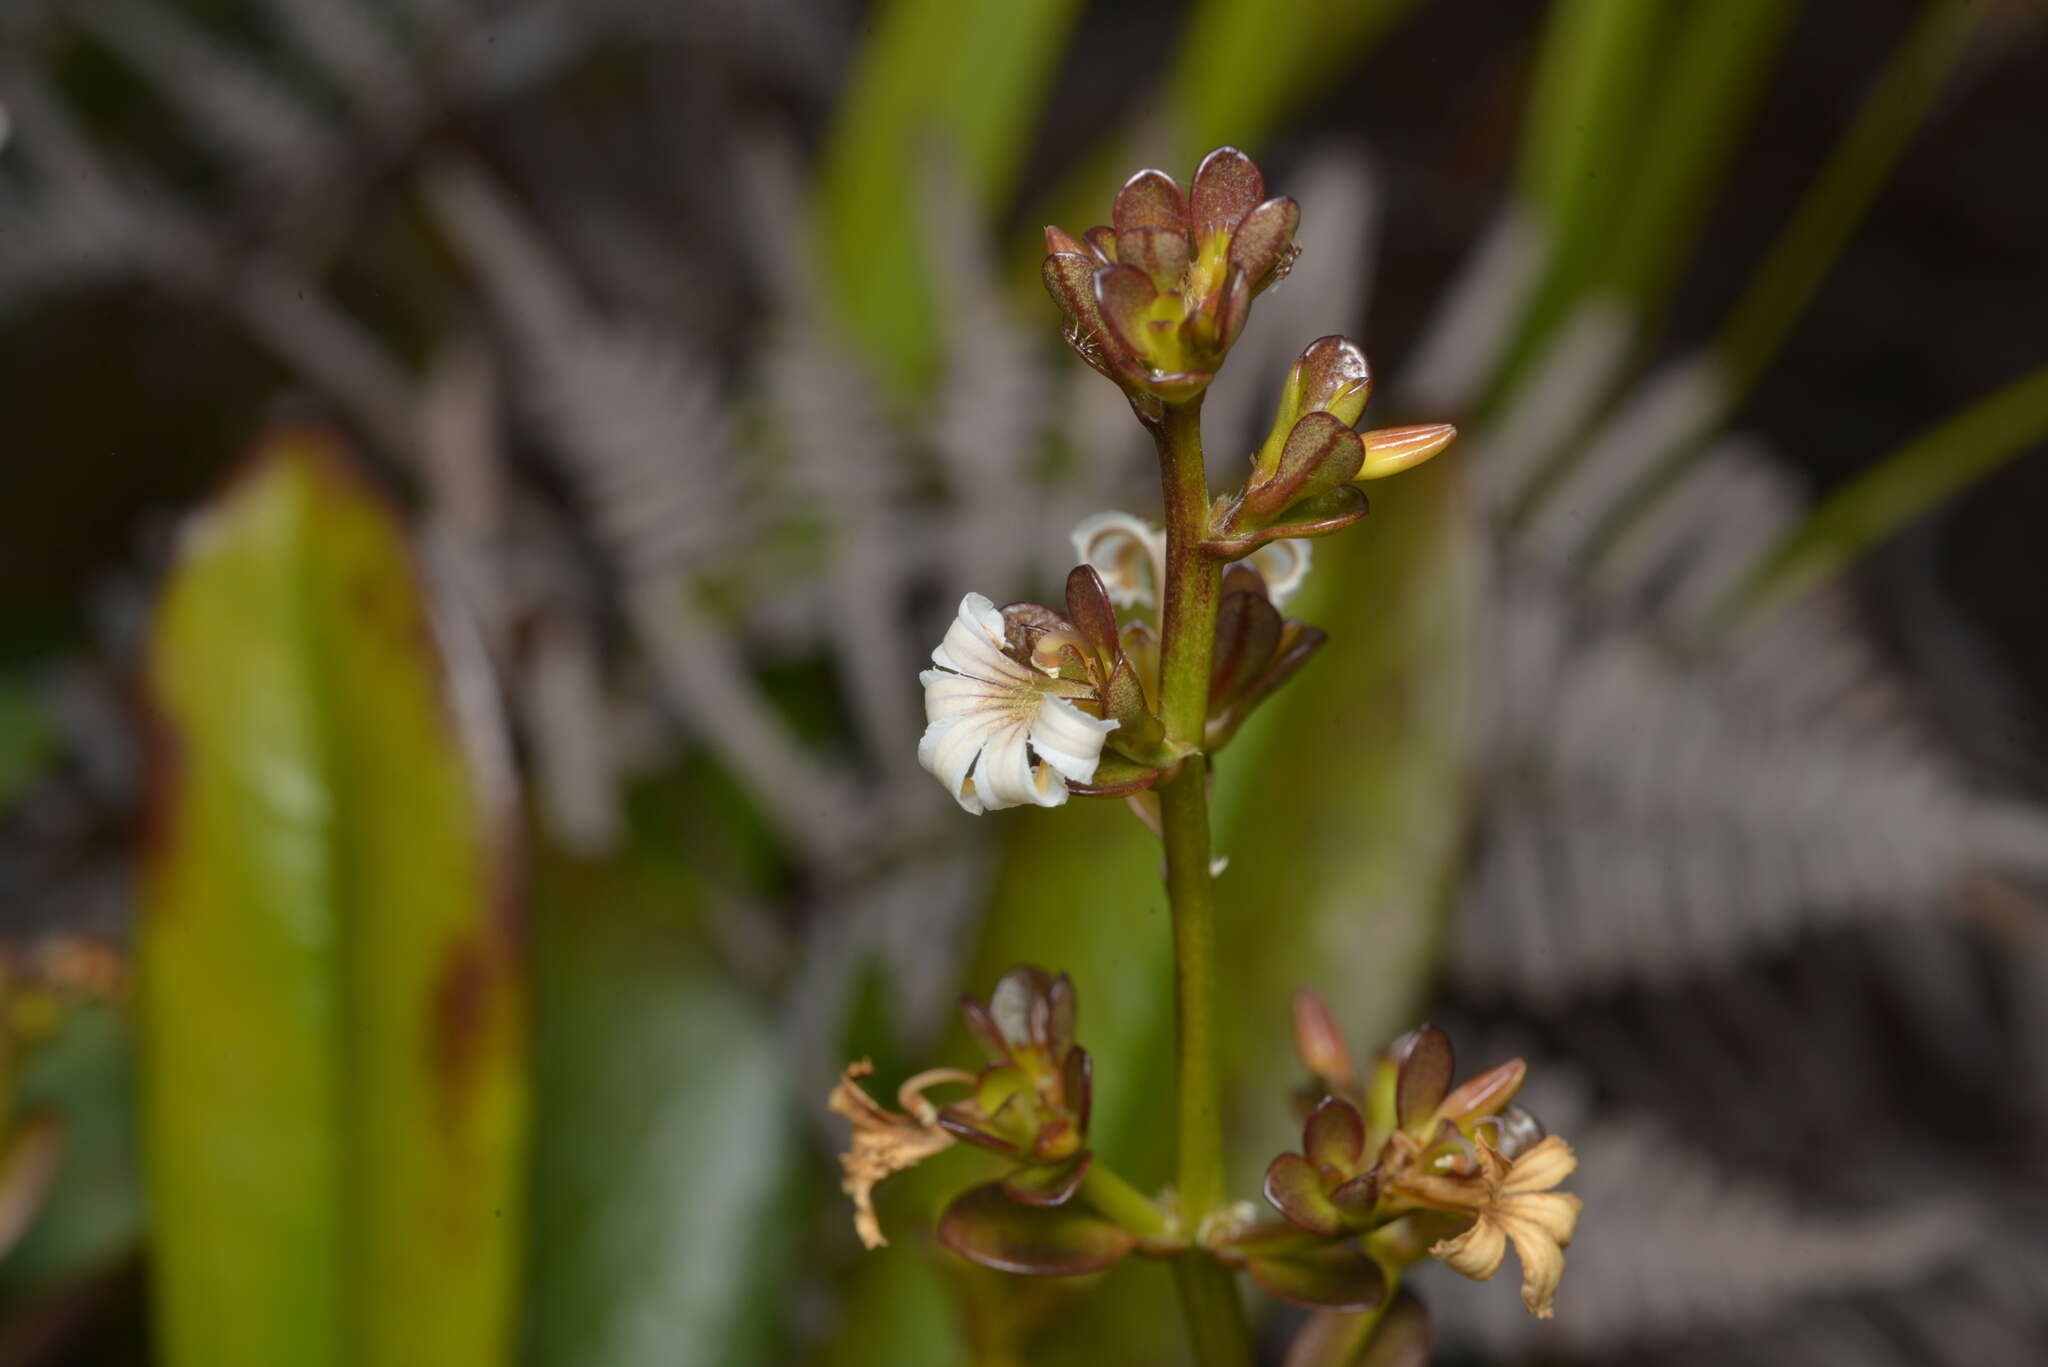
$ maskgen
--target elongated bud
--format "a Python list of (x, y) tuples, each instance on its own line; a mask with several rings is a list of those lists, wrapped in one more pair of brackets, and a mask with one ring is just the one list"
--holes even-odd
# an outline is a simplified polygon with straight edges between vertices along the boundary
[(1357, 344), (1342, 336), (1330, 335), (1311, 343), (1291, 367), (1278, 402), (1274, 424), (1255, 461), (1254, 482), (1269, 475), (1278, 462), (1288, 435), (1299, 421), (1310, 412), (1327, 412), (1348, 428), (1361, 418), (1370, 396), (1372, 385), (1369, 362)]
[(1496, 1115), (1504, 1109), (1519, 1090), (1526, 1076), (1527, 1066), (1524, 1060), (1516, 1057), (1462, 1083), (1444, 1098), (1438, 1109), (1439, 1115), (1462, 1127), (1469, 1121)]
[(1282, 444), (1280, 457), (1267, 477), (1253, 481), (1244, 500), (1244, 511), (1256, 527), (1268, 524), (1293, 505), (1356, 479), (1363, 464), (1363, 447), (1359, 436), (1332, 414), (1313, 410), (1294, 425)]
[(1365, 448), (1365, 457), (1356, 479), (1363, 480), (1383, 478), (1419, 465), (1447, 447), (1457, 434), (1455, 428), (1447, 423), (1370, 431), (1360, 434)]
[(1334, 1093), (1348, 1091), (1358, 1086), (1355, 1065), (1341, 1031), (1323, 998), (1305, 988), (1296, 994), (1293, 1003), (1294, 1036), (1298, 1054), (1311, 1073)]

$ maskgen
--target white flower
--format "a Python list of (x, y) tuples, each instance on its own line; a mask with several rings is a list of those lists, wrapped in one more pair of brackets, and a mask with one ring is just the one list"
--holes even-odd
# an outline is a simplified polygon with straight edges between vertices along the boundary
[[(1115, 606), (1155, 606), (1164, 572), (1166, 541), (1165, 532), (1128, 513), (1107, 510), (1084, 519), (1070, 535), (1078, 558), (1096, 568)], [(1266, 582), (1269, 599), (1276, 609), (1282, 607), (1307, 576), (1312, 550), (1306, 538), (1273, 540), (1248, 556), (1248, 562)]]
[(1072, 531), (1071, 538), (1078, 559), (1095, 567), (1116, 607), (1156, 605), (1155, 586), (1163, 575), (1165, 532), (1128, 513), (1111, 510), (1088, 516)]
[(1269, 600), (1276, 609), (1281, 608), (1306, 578), (1311, 563), (1311, 542), (1304, 538), (1285, 538), (1269, 542), (1252, 553), (1246, 560), (1266, 581)]
[(1026, 804), (1053, 807), (1067, 800), (1069, 780), (1085, 783), (1095, 775), (1105, 737), (1118, 723), (1090, 716), (1059, 695), (1060, 681), (1038, 669), (1016, 661), (1003, 652), (1005, 625), (1001, 612), (984, 596), (970, 593), (961, 601), (958, 616), (931, 657), (938, 668), (921, 672), (928, 724), (919, 746), (919, 763), (947, 786), (963, 809), (973, 814)]

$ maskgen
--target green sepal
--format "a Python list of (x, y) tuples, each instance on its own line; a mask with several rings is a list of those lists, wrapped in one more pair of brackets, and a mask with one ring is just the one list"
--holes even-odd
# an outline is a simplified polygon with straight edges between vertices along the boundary
[(1362, 1116), (1349, 1101), (1336, 1097), (1327, 1097), (1310, 1115), (1304, 1125), (1303, 1152), (1309, 1162), (1320, 1168), (1329, 1168), (1345, 1174), (1356, 1174), (1364, 1154), (1365, 1128)]
[(1105, 751), (1093, 777), (1086, 783), (1069, 782), (1069, 794), (1085, 797), (1126, 797), (1154, 786), (1172, 768), (1146, 765), (1121, 755)]
[(1292, 1225), (1316, 1235), (1329, 1236), (1337, 1234), (1344, 1226), (1343, 1214), (1331, 1200), (1324, 1188), (1323, 1179), (1309, 1159), (1300, 1154), (1291, 1152), (1278, 1155), (1268, 1167), (1263, 1184), (1265, 1197)]
[(1433, 1115), (1448, 1093), (1455, 1068), (1454, 1052), (1448, 1037), (1434, 1025), (1424, 1025), (1397, 1044), (1396, 1121), (1401, 1128), (1410, 1129)]
[(1004, 1193), (1014, 1201), (1036, 1207), (1055, 1207), (1065, 1205), (1078, 1190), (1092, 1162), (1092, 1151), (1083, 1148), (1061, 1164), (1018, 1168), (1003, 1178), (1000, 1184)]
[(1104, 702), (1106, 716), (1120, 723), (1114, 734), (1118, 747), (1143, 754), (1152, 751), (1164, 738), (1164, 725), (1149, 709), (1143, 688), (1135, 669), (1128, 660), (1119, 655), (1108, 685)]
[(1210, 672), (1209, 705), (1213, 712), (1228, 706), (1270, 663), (1282, 640), (1283, 620), (1263, 593), (1240, 590), (1225, 592), (1220, 609)]
[(1268, 523), (1296, 504), (1326, 493), (1356, 478), (1366, 457), (1361, 438), (1333, 414), (1317, 411), (1306, 414), (1293, 425), (1284, 441), (1278, 461), (1268, 477), (1250, 486), (1241, 511), (1255, 523)]
[(1009, 1196), (1000, 1181), (973, 1188), (954, 1198), (940, 1218), (936, 1234), (940, 1242), (974, 1263), (994, 1270), (1025, 1275), (1068, 1276), (1100, 1271), (1128, 1255), (1139, 1242), (1134, 1234), (1074, 1203), (1051, 1207), (1020, 1203)]
[(1303, 500), (1288, 508), (1273, 525), (1258, 530), (1212, 537), (1201, 543), (1202, 551), (1213, 558), (1228, 561), (1241, 559), (1272, 541), (1287, 538), (1310, 538), (1328, 535), (1351, 525), (1366, 516), (1370, 505), (1361, 489), (1347, 484)]

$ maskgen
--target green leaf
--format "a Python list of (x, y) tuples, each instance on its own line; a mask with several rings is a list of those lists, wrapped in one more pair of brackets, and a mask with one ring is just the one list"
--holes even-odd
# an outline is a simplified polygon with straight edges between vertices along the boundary
[(1013, 1274), (1069, 1276), (1101, 1271), (1133, 1251), (1137, 1236), (1079, 1205), (1046, 1206), (1020, 1203), (1006, 1194), (1000, 1182), (972, 1188), (949, 1203), (938, 1224), (939, 1241), (981, 1266)]
[(52, 1038), (37, 1045), (22, 1065), (13, 1096), (16, 1117), (40, 1113), (54, 1118), (60, 1127), (60, 1161), (39, 1213), (21, 1240), (0, 1263), (0, 1298), (21, 1295), (103, 1269), (137, 1245), (141, 1234), (140, 1184), (134, 1146), (134, 1049), (124, 1019), (110, 1006), (93, 1002), (67, 1009)]
[(1606, 294), (1626, 303), (1635, 321), (1660, 311), (1677, 270), (1692, 249), (1725, 171), (1758, 108), (1776, 49), (1797, 6), (1781, 0), (1719, 0), (1682, 9), (1616, 0), (1568, 0), (1553, 10), (1535, 82), (1519, 187), (1553, 242), (1551, 258), (1507, 362), (1489, 387), (1489, 404), (1508, 393), (1564, 320), (1589, 299)]
[(1837, 491), (1791, 531), (1744, 576), (1715, 615), (1722, 627), (1753, 619), (1811, 591), (1917, 517), (2048, 440), (2048, 365), (2044, 365), (1919, 437)]
[(273, 437), (239, 478), (189, 523), (158, 609), (146, 672), (156, 734), (138, 930), (142, 1106), (159, 1353), (170, 1366), (499, 1363), (513, 1351), (526, 1122), (525, 995), (514, 905), (512, 811), (487, 680), (451, 675), (396, 518), (356, 477), (333, 442), (303, 432)]
[(1191, 11), (1165, 85), (1166, 124), (1180, 134), (1189, 160), (1223, 143), (1251, 150), (1270, 136), (1283, 119), (1303, 108), (1412, 9), (1416, 0), (1303, 0), (1296, 4), (1274, 5), (1261, 0), (1201, 0)]
[(1677, 270), (1696, 242), (1717, 189), (1760, 104), (1775, 58), (1798, 6), (1783, 0), (1718, 0), (1686, 10), (1654, 81), (1627, 194), (1622, 197), (1602, 261), (1600, 283), (1633, 303), (1642, 315), (1659, 311)]
[(1952, 0), (1929, 0), (1861, 103), (1855, 117), (1734, 307), (1714, 347), (1726, 366), (1729, 407), (1761, 377), (1933, 106), (1991, 7)]
[(1563, 239), (1611, 212), (1614, 187), (1641, 129), (1640, 106), (1653, 75), (1655, 44), (1672, 12), (1667, 6), (1637, 4), (1630, 0), (1556, 0), (1548, 9), (1523, 126), (1517, 193), (1521, 200), (1539, 213), (1555, 238)]
[(1276, 1157), (1268, 1167), (1264, 1183), (1264, 1193), (1268, 1202), (1293, 1224), (1311, 1233), (1327, 1236), (1336, 1234), (1343, 1227), (1343, 1214), (1332, 1202), (1314, 1165), (1303, 1154), (1288, 1152)]
[(1079, 1189), (1092, 1163), (1093, 1154), (1085, 1148), (1064, 1163), (1048, 1166), (1021, 1167), (1003, 1177), (1001, 1186), (1005, 1194), (1014, 1201), (1029, 1205), (1050, 1207), (1066, 1204)]
[(56, 754), (58, 747), (54, 722), (34, 690), (20, 677), (0, 676), (0, 807), (10, 802), (36, 775), (44, 763)]
[(638, 849), (608, 864), (545, 861), (536, 912), (539, 1118), (535, 1136), (534, 1234), (529, 1265), (528, 1361), (535, 1367), (733, 1366), (784, 1361), (775, 1339), (784, 1318), (796, 1149), (786, 1089), (790, 1068), (771, 1021), (743, 994), (713, 976), (691, 919), (702, 896), (688, 870), (663, 864), (652, 832)]
[[(1151, 126), (1168, 141), (1157, 143), (1162, 168), (1184, 181), (1204, 154), (1221, 145), (1234, 145), (1256, 156), (1290, 117), (1310, 106), (1367, 55), (1416, 6), (1416, 0), (1312, 0), (1279, 6), (1266, 0), (1201, 0), (1189, 13), (1158, 96), (1163, 112)], [(1038, 224), (1060, 224), (1077, 232), (1108, 219), (1112, 195), (1136, 168), (1136, 138), (1119, 128), (1067, 176), (1056, 195), (1030, 216), (1029, 261), (1038, 262)], [(1269, 185), (1268, 194), (1285, 194), (1285, 185)]]
[(1022, 166), (1027, 141), (1078, 7), (1076, 0), (888, 0), (871, 19), (869, 32), (825, 149), (815, 223), (839, 320), (901, 390), (913, 393), (929, 380), (937, 359), (934, 287), (924, 262), (926, 185), (921, 182), (936, 157), (957, 176), (976, 206), (987, 212), (1005, 204)]

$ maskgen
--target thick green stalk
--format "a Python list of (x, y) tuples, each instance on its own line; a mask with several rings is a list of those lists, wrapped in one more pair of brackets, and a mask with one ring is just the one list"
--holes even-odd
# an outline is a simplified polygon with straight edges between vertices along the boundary
[[(1178, 1074), (1179, 1198), (1190, 1233), (1224, 1198), (1219, 1089), (1213, 1033), (1214, 921), (1205, 756), (1193, 752), (1159, 795), (1175, 946)], [(1162, 617), (1161, 712), (1169, 743), (1198, 750), (1203, 741), (1221, 568), (1199, 548), (1208, 531), (1209, 499), (1201, 449), (1199, 399), (1190, 404), (1169, 407), (1157, 432), (1167, 520), (1167, 562)]]
[(1209, 531), (1209, 498), (1200, 437), (1200, 397), (1187, 404), (1169, 407), (1160, 425), (1154, 429), (1159, 451), (1167, 527), (1167, 566), (1162, 615), (1161, 714), (1169, 741), (1197, 749), (1203, 743), (1221, 566), (1199, 547)]
[(1215, 933), (1204, 756), (1196, 755), (1185, 761), (1179, 775), (1160, 791), (1175, 953), (1177, 1014), (1179, 1202), (1189, 1235), (1197, 1234), (1202, 1219), (1223, 1203), (1225, 1190), (1216, 1041), (1214, 1037)]
[(1160, 1206), (1107, 1166), (1098, 1156), (1091, 1164), (1083, 1179), (1079, 1196), (1099, 1214), (1143, 1239), (1150, 1241), (1163, 1240), (1171, 1231), (1170, 1220)]
[(1196, 1362), (1203, 1367), (1248, 1367), (1255, 1360), (1249, 1331), (1233, 1270), (1203, 1252), (1193, 1251), (1173, 1258), (1176, 1283), (1186, 1316)]
[[(1167, 519), (1167, 569), (1162, 611), (1161, 713), (1170, 743), (1191, 749), (1178, 774), (1159, 791), (1175, 952), (1178, 1172), (1178, 1194), (1186, 1234), (1198, 1238), (1204, 1218), (1223, 1204), (1225, 1191), (1217, 1046), (1214, 1033), (1215, 933), (1210, 851), (1206, 758), (1200, 751), (1206, 719), (1221, 567), (1200, 549), (1209, 529), (1209, 497), (1202, 457), (1198, 400), (1169, 408), (1156, 430)], [(1249, 1333), (1231, 1272), (1198, 1250), (1176, 1259), (1176, 1278), (1198, 1360), (1208, 1367), (1238, 1367), (1251, 1361)]]

